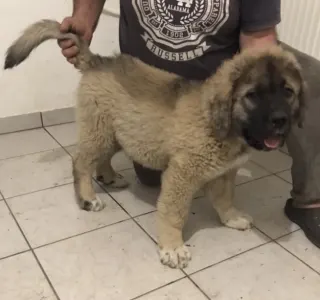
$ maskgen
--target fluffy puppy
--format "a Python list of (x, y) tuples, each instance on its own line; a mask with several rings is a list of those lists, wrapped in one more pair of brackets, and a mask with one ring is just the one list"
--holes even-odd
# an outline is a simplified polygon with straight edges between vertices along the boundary
[(122, 54), (112, 57), (104, 57), (91, 53), (86, 43), (74, 34), (62, 34), (59, 30), (59, 22), (44, 20), (29, 26), (8, 50), (4, 68), (12, 68), (26, 59), (33, 49), (46, 40), (71, 38), (81, 48), (75, 66), (83, 73), (78, 90), (77, 109), (77, 123), (79, 131), (78, 149), (73, 162), (73, 170), (76, 194), (81, 208), (90, 211), (98, 211), (104, 208), (104, 203), (95, 194), (92, 183), (92, 176), (95, 170), (99, 180), (110, 186), (124, 187), (128, 184), (114, 171), (110, 163), (111, 158), (118, 150), (123, 149), (129, 157), (146, 167), (163, 170), (161, 193), (157, 205), (158, 240), (161, 262), (171, 267), (186, 267), (191, 255), (182, 238), (182, 231), (188, 216), (190, 206), (193, 196), (200, 188), (204, 187), (213, 206), (219, 214), (222, 223), (230, 227), (243, 230), (250, 228), (252, 221), (250, 217), (234, 208), (232, 204), (235, 176), (238, 168), (247, 161), (250, 148), (268, 151), (280, 148), (294, 123), (302, 126), (304, 102), (304, 85), (299, 66), (294, 56), (278, 46), (252, 53), (245, 51), (226, 61), (214, 75), (202, 82), (188, 81), (176, 75), (152, 67), (131, 56)]

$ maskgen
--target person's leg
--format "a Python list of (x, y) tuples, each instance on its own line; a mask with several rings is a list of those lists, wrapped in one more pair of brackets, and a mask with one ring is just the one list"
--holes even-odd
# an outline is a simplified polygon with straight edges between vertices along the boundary
[(151, 187), (157, 187), (161, 185), (161, 178), (162, 172), (158, 170), (154, 170), (147, 168), (146, 168), (139, 164), (133, 161), (134, 169), (139, 180), (142, 184)]
[(288, 150), (293, 160), (291, 171), (293, 183), (293, 187), (291, 193), (292, 199), (288, 199), (285, 209), (286, 216), (301, 227), (311, 242), (320, 247), (320, 62), (310, 57), (295, 51), (294, 51), (302, 66), (308, 89), (306, 117), (303, 129), (294, 128), (290, 136), (287, 141)]

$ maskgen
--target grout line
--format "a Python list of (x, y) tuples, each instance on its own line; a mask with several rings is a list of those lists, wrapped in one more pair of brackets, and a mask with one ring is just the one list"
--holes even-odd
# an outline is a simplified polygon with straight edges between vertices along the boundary
[(36, 127), (27, 128), (25, 129), (17, 130), (6, 132), (0, 133), (0, 136), (5, 135), (16, 133), (28, 131), (33, 130), (41, 129), (44, 127), (40, 126), (36, 126)]
[(154, 213), (156, 213), (157, 209), (155, 208), (154, 210), (140, 214), (133, 217), (134, 218), (138, 218)]
[(171, 285), (178, 282), (183, 280), (187, 278), (188, 277), (184, 277), (177, 279), (172, 281), (172, 282), (166, 284), (154, 289), (140, 295), (131, 299), (132, 300), (138, 300), (142, 297), (150, 294), (163, 288)]
[[(103, 188), (103, 185), (101, 188), (118, 204), (130, 217), (130, 218), (144, 233), (157, 245), (158, 245), (155, 239), (144, 229), (142, 225), (139, 224), (137, 220), (134, 219), (138, 217), (137, 216), (133, 216), (118, 202), (107, 190)], [(150, 212), (149, 212), (145, 214), (152, 213)], [(95, 179), (94, 180), (97, 182)]]
[(277, 241), (281, 239), (291, 235), (297, 232), (302, 231), (299, 227), (298, 229), (294, 230), (293, 231), (283, 235), (272, 240)]
[(84, 235), (97, 231), (104, 229), (111, 226), (120, 224), (131, 220), (130, 216), (129, 218), (109, 224), (101, 226), (100, 227), (89, 230), (73, 235), (67, 237), (54, 241), (38, 246), (31, 248), (34, 250), (36, 250), (49, 246), (71, 239)]
[(237, 187), (251, 183), (262, 179), (266, 179), (265, 178), (273, 176), (273, 174), (269, 172), (269, 174), (262, 176), (258, 178), (255, 178), (251, 180), (237, 184), (234, 186)]
[(189, 274), (188, 275), (188, 276), (192, 276), (198, 273), (206, 270), (213, 267), (225, 262), (232, 259), (259, 248), (265, 246), (269, 244), (273, 243), (275, 242), (271, 240), (269, 241), (268, 241), (252, 248), (246, 250), (242, 252), (236, 254), (220, 261), (193, 272)]
[(202, 289), (187, 273), (187, 277), (191, 282), (204, 296), (205, 298), (206, 296), (207, 300), (211, 300), (211, 299)]
[(253, 225), (253, 229), (254, 228), (267, 238), (271, 241), (273, 242), (277, 242), (277, 240), (282, 239), (282, 238), (290, 235), (296, 232), (300, 231), (300, 228), (297, 229), (287, 233), (278, 237), (274, 238), (270, 236), (265, 232), (261, 229), (259, 228), (255, 225)]
[(15, 156), (4, 158), (0, 158), (0, 161), (9, 160), (18, 158), (27, 156), (32, 155), (48, 152), (60, 149), (62, 147), (59, 145), (58, 144), (56, 148), (54, 148), (45, 150), (34, 152), (29, 153)]
[[(250, 161), (257, 165), (259, 167), (263, 169), (269, 173), (271, 175), (275, 175), (289, 170), (292, 168), (288, 168), (278, 171), (274, 172), (269, 170), (265, 167), (259, 163), (255, 161), (251, 160), (248, 160)], [(281, 179), (283, 179), (282, 177)]]
[(67, 121), (69, 122), (65, 122), (56, 124), (45, 125), (42, 127), (46, 128), (51, 127), (60, 126), (73, 123), (77, 123), (74, 121)]
[(275, 240), (261, 229), (259, 228), (255, 225), (252, 226), (256, 229), (256, 230), (260, 232), (260, 234), (264, 235), (266, 237), (271, 241), (273, 242)]
[[(257, 228), (256, 229), (260, 232), (264, 235), (264, 236), (268, 238), (268, 241), (257, 246), (244, 251), (237, 254), (221, 261), (201, 269), (189, 274), (184, 269), (180, 269), (180, 270), (196, 287), (208, 300), (210, 300), (210, 298), (196, 283), (191, 277), (193, 275), (204, 270), (212, 267), (228, 260), (241, 255), (252, 250), (254, 250), (258, 248), (273, 242), (275, 242), (266, 235)], [(134, 219), (138, 217), (134, 217), (133, 220), (149, 237), (156, 245), (158, 245), (155, 239)], [(144, 214), (144, 215), (152, 213), (153, 212), (151, 212)]]
[[(52, 139), (54, 140), (66, 151), (63, 145), (47, 130), (47, 127), (43, 127), (43, 128)], [(68, 147), (69, 147), (69, 146), (65, 146)], [(69, 145), (71, 146), (73, 145)]]
[(8, 258), (14, 257), (19, 255), (22, 254), (29, 252), (31, 252), (31, 249), (27, 249), (29, 250), (26, 250), (14, 253), (15, 254), (8, 255), (0, 258), (0, 262), (2, 260), (4, 260)]
[(106, 189), (103, 184), (102, 184), (97, 180), (94, 177), (92, 178), (95, 183), (112, 199), (122, 210), (130, 216), (130, 219), (133, 219), (133, 216), (118, 202)]
[(41, 122), (42, 127), (44, 127), (43, 118), (43, 116), (42, 112), (40, 112), (40, 116)]
[[(107, 227), (131, 220), (156, 244), (158, 244), (147, 231), (137, 222), (136, 218), (138, 218), (155, 212), (156, 210), (141, 214), (136, 216), (132, 216), (109, 192), (108, 190), (103, 187), (100, 183), (93, 179), (111, 199), (117, 203), (122, 210), (129, 216), (129, 218), (121, 221), (110, 224), (88, 231), (75, 235), (50, 243), (33, 248), (31, 246), (24, 234), (17, 221), (9, 206), (6, 201), (5, 196), (3, 198), (15, 221), (26, 241), (30, 248), (39, 266), (44, 274), (55, 294), (58, 299), (59, 298), (49, 279), (35, 253), (34, 250), (79, 236), (95, 231), (103, 229)], [(209, 298), (193, 280), (190, 276), (197, 273), (205, 270), (226, 261), (250, 251), (258, 248), (270, 243), (274, 242), (276, 243), (289, 253), (296, 257), (299, 260), (318, 274), (320, 274), (289, 251), (280, 245), (277, 240), (273, 239), (263, 232), (259, 228), (255, 227), (258, 231), (271, 240), (256, 247), (247, 250), (237, 254), (219, 262), (206, 267), (189, 274), (188, 274), (183, 270), (181, 270), (185, 277), (181, 278), (170, 283), (148, 292), (145, 294), (140, 295), (132, 300), (137, 299), (152, 292), (174, 283), (183, 279), (188, 278), (204, 295), (208, 300)], [(256, 181), (274, 175), (280, 179), (290, 184), (287, 180), (276, 175), (287, 170), (280, 171), (276, 173), (271, 172), (259, 164), (254, 161), (250, 161), (268, 172), (268, 174), (255, 179), (244, 182), (237, 185), (238, 186)], [(72, 155), (67, 151), (66, 147), (73, 146), (62, 146), (56, 138), (44, 127), (43, 127), (50, 137), (54, 139), (58, 144), (68, 155), (72, 157)], [(49, 188), (43, 189), (28, 193), (14, 196), (6, 199), (16, 198), (16, 197), (34, 193), (50, 189), (57, 188), (55, 187), (51, 187)], [(8, 257), (14, 256), (23, 253), (30, 251), (30, 249), (22, 252), (9, 256)], [(57, 148), (47, 150), (33, 153), (32, 154), (51, 151)], [(277, 238), (278, 239), (291, 234), (299, 230), (297, 230), (289, 233), (281, 237)], [(121, 172), (133, 168), (129, 168), (127, 169), (120, 170), (117, 172)], [(61, 186), (72, 184), (72, 182), (60, 185)], [(20, 156), (26, 156), (25, 154)], [(283, 154), (287, 155), (286, 153)]]
[(17, 130), (5, 132), (0, 133), (0, 136), (14, 133), (23, 132), (31, 130), (34, 130), (43, 128), (43, 129), (47, 127), (57, 126), (66, 124), (75, 123), (75, 121), (71, 121), (59, 123), (45, 126), (43, 123), (42, 112), (38, 112), (40, 113), (41, 122), (41, 126), (34, 127), (30, 128), (28, 128)]
[[(286, 155), (287, 156), (291, 157), (289, 153), (287, 152), (282, 148), (279, 149), (279, 150), (281, 153)], [(288, 149), (287, 150), (288, 152)]]
[(274, 241), (274, 239), (267, 234), (262, 230), (257, 227), (257, 226), (253, 224), (253, 225), (252, 229), (253, 228), (265, 237), (270, 241)]
[(280, 174), (287, 171), (290, 171), (290, 169), (286, 169), (288, 170), (281, 171), (273, 174), (273, 175), (286, 182), (292, 185), (292, 182), (289, 181), (279, 175)]
[(320, 272), (316, 270), (307, 263), (305, 262), (296, 255), (287, 249), (283, 246), (277, 241), (275, 240), (274, 242), (284, 250), (288, 253), (290, 254), (306, 266), (317, 274), (320, 275)]
[(29, 192), (16, 195), (8, 197), (7, 197), (4, 199), (10, 200), (15, 198), (24, 196), (33, 194), (44, 191), (49, 190), (56, 188), (61, 187), (68, 185), (73, 184), (73, 181), (70, 182), (61, 184), (54, 186), (49, 187), (40, 189), (38, 190)]
[(29, 242), (26, 236), (16, 218), (6, 200), (5, 198), (5, 202), (7, 207), (10, 212), (11, 215), (19, 229), (26, 242), (38, 265), (47, 281), (57, 299), (60, 300), (60, 298), (57, 293), (53, 285), (45, 271), (34, 251)]

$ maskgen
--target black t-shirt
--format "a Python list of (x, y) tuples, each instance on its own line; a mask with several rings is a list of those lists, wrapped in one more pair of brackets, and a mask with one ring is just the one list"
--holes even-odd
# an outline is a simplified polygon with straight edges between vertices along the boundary
[(257, 31), (269, 28), (276, 25), (280, 22), (280, 0), (130, 0), (120, 0), (121, 9), (119, 30), (120, 36), (120, 47), (121, 51), (137, 57), (146, 63), (191, 79), (204, 79), (216, 70), (223, 60), (230, 58), (239, 50), (239, 36), (240, 30), (247, 31)]

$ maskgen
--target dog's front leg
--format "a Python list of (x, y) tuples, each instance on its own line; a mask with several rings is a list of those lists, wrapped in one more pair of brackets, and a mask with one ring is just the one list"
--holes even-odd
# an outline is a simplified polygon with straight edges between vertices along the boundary
[(189, 250), (184, 244), (182, 233), (183, 228), (188, 218), (190, 207), (194, 193), (196, 192), (198, 188), (197, 179), (190, 177), (191, 171), (187, 166), (185, 168), (171, 163), (164, 173), (162, 179), (162, 187), (157, 206), (157, 218), (158, 240), (160, 255), (160, 259), (163, 264), (175, 268), (183, 268), (187, 266), (191, 256)]
[(248, 229), (252, 227), (252, 218), (244, 213), (240, 211), (233, 206), (233, 202), (235, 183), (235, 179), (237, 170), (232, 170), (227, 173), (208, 183), (205, 187), (206, 195), (210, 200), (214, 208), (217, 212), (219, 216), (221, 221), (224, 225), (228, 227), (233, 228), (240, 230), (244, 230)]

